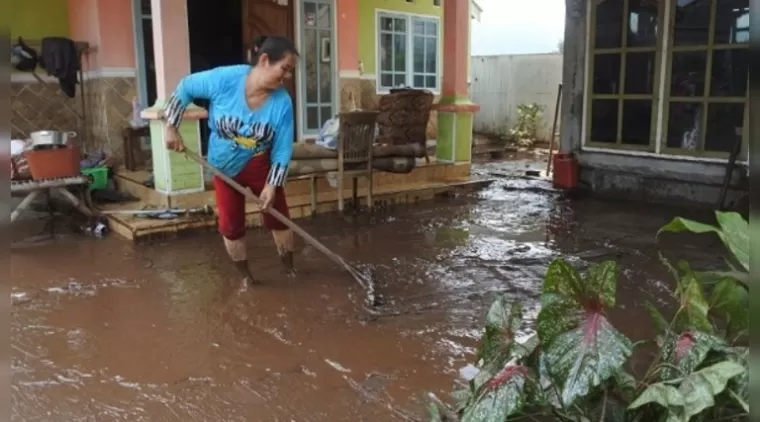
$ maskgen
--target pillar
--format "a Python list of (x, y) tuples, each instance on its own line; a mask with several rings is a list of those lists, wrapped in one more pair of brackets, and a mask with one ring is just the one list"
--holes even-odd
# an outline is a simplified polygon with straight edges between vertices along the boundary
[[(187, 7), (186, 0), (151, 0), (157, 95), (156, 104), (141, 113), (143, 118), (150, 120), (150, 127), (154, 182), (156, 190), (167, 195), (172, 195), (199, 192), (204, 190), (203, 168), (189, 160), (182, 154), (167, 150), (165, 142), (163, 107), (180, 80), (190, 72), (190, 57)], [(200, 154), (201, 146), (199, 120), (207, 117), (207, 112), (203, 109), (191, 105), (187, 110), (179, 130), (187, 149)]]
[(558, 153), (576, 153), (580, 151), (582, 144), (582, 127), (584, 104), (585, 80), (585, 65), (587, 34), (586, 10), (590, 3), (585, 0), (565, 0), (565, 7), (566, 16), (563, 49), (562, 92), (559, 123), (560, 131)]
[(479, 110), (479, 106), (470, 100), (468, 82), (468, 72), (470, 60), (469, 46), (470, 42), (470, 1), (454, 0), (443, 0), (443, 43), (442, 50), (443, 62), (441, 99), (435, 108), (438, 113), (438, 131), (436, 153), (437, 159), (441, 161), (462, 162), (469, 162), (471, 157), (473, 122), (474, 113)]

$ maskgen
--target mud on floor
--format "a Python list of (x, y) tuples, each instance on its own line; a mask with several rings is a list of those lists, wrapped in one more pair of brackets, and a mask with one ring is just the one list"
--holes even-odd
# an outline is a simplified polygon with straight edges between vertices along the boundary
[[(333, 216), (305, 222), (306, 229), (351, 261), (374, 265), (391, 316), (368, 320), (357, 313), (356, 302), (362, 299), (352, 280), (308, 245), (298, 252), (299, 279), (289, 280), (282, 275), (270, 236), (259, 230), (248, 236), (253, 267), (265, 285), (241, 293), (218, 236), (206, 232), (191, 238), (136, 247), (116, 238), (98, 239), (67, 237), (45, 245), (13, 251), (12, 260), (12, 419), (22, 421), (403, 421), (407, 414), (423, 415), (423, 395), (429, 391), (446, 398), (461, 368), (472, 358), (485, 311), (495, 295), (504, 293), (523, 302), (529, 317), (536, 315), (541, 276), (552, 259), (563, 256), (580, 266), (603, 259), (617, 259), (622, 269), (618, 296), (621, 303), (611, 318), (634, 340), (651, 334), (643, 301), (667, 303), (670, 280), (657, 259), (659, 250), (708, 263), (719, 258), (713, 243), (697, 238), (656, 244), (655, 231), (675, 215), (689, 215), (681, 210), (588, 200), (574, 201), (561, 198), (540, 181), (504, 178), (478, 194), (422, 205), (409, 206), (357, 220)], [(477, 169), (483, 173), (506, 170), (495, 164), (484, 164)]]

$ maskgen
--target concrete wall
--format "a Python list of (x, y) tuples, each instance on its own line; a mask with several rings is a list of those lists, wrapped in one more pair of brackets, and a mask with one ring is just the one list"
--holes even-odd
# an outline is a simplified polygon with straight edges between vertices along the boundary
[[(703, 162), (661, 157), (642, 157), (593, 151), (581, 151), (578, 155), (581, 168), (582, 187), (598, 195), (606, 197), (672, 205), (693, 205), (706, 208), (716, 208), (726, 171), (726, 164), (718, 162)], [(747, 171), (746, 166), (737, 166), (732, 175), (732, 181), (726, 199), (726, 205), (736, 204), (749, 190)]]
[(475, 114), (474, 127), (476, 132), (495, 134), (504, 134), (517, 123), (517, 106), (521, 104), (537, 103), (543, 107), (543, 116), (538, 133), (538, 139), (549, 141), (556, 100), (558, 85), (562, 79), (562, 70), (563, 56), (559, 53), (544, 54), (485, 56), (472, 56), (471, 94), (473, 102), (481, 106), (480, 112)]

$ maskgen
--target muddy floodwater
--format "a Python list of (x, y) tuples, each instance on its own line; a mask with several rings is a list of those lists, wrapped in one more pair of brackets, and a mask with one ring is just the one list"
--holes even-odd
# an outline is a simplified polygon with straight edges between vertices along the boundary
[[(248, 235), (253, 270), (266, 284), (242, 293), (217, 235), (207, 232), (137, 247), (112, 235), (104, 239), (62, 235), (56, 242), (12, 251), (12, 419), (18, 421), (403, 421), (406, 415), (424, 416), (424, 394), (429, 391), (447, 399), (460, 369), (472, 359), (487, 307), (498, 293), (523, 302), (528, 318), (535, 318), (542, 275), (553, 258), (564, 257), (581, 267), (607, 258), (619, 261), (618, 306), (610, 315), (621, 330), (636, 341), (652, 334), (643, 302), (667, 304), (671, 280), (659, 261), (658, 252), (719, 265), (721, 249), (714, 240), (686, 236), (655, 241), (656, 230), (675, 215), (708, 218), (679, 209), (585, 199), (563, 199), (544, 182), (503, 177), (479, 193), (379, 212), (370, 218), (328, 216), (303, 221), (304, 227), (350, 261), (374, 266), (385, 302), (384, 311), (395, 315), (367, 320), (356, 305), (363, 297), (352, 279), (303, 242), (297, 255), (300, 274), (294, 281), (283, 277), (269, 234), (257, 230)], [(476, 169), (483, 177), (505, 169), (501, 164), (482, 164)]]

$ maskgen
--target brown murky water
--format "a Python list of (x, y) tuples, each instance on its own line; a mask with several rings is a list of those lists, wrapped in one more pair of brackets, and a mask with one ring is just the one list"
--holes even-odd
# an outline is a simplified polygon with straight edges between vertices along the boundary
[[(604, 259), (617, 259), (622, 269), (618, 291), (620, 307), (611, 314), (623, 331), (636, 340), (650, 335), (648, 319), (641, 306), (645, 300), (666, 303), (670, 282), (656, 255), (663, 249), (685, 258), (708, 259), (715, 242), (681, 237), (657, 246), (654, 235), (659, 226), (683, 211), (592, 200), (565, 200), (548, 191), (542, 182), (504, 178), (476, 195), (403, 208), (355, 220), (333, 216), (303, 223), (306, 229), (352, 261), (375, 265), (388, 308), (400, 314), (366, 322), (352, 301), (362, 297), (351, 279), (306, 245), (298, 254), (301, 276), (295, 281), (282, 277), (269, 234), (256, 230), (248, 238), (256, 271), (267, 284), (241, 294), (218, 237), (210, 232), (179, 240), (135, 247), (114, 236), (101, 240), (70, 236), (48, 245), (16, 250), (12, 256), (12, 420), (25, 421), (404, 421), (403, 413), (423, 415), (424, 392), (431, 391), (446, 398), (461, 369), (472, 357), (485, 311), (495, 295), (503, 292), (524, 303), (530, 317), (534, 317), (542, 275), (552, 258), (564, 257), (580, 265)], [(479, 172), (503, 171), (504, 164), (481, 164)]]

